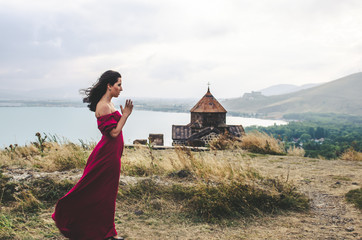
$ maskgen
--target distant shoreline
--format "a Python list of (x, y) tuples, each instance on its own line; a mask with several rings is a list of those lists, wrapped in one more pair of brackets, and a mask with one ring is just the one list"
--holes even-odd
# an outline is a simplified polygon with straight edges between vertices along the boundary
[(52, 100), (0, 100), (0, 107), (85, 107), (87, 106), (83, 103), (79, 101), (72, 101)]
[[(86, 104), (79, 101), (73, 101), (51, 100), (0, 100), (0, 108), (3, 107), (69, 107), (82, 108), (87, 107)], [(161, 104), (158, 102), (152, 103), (139, 102), (135, 102), (135, 109), (140, 110), (158, 112), (188, 113), (192, 107), (189, 103), (185, 104), (175, 104), (171, 103), (167, 104)], [(263, 114), (239, 113), (241, 112), (228, 111), (228, 116), (251, 118), (269, 119), (274, 120), (285, 120), (283, 119), (276, 119), (268, 117)]]

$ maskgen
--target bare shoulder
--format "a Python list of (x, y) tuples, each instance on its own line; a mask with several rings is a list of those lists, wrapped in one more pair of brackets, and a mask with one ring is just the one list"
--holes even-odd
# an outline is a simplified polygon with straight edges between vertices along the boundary
[(96, 109), (95, 113), (96, 117), (98, 117), (106, 115), (112, 113), (112, 110), (107, 103), (99, 102), (96, 107)]
[(113, 102), (111, 102), (111, 110), (112, 112), (116, 111), (116, 110), (115, 106)]

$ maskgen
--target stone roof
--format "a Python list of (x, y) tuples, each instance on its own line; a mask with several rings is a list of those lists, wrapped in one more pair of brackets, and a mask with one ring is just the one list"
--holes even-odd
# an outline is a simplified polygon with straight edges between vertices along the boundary
[(227, 112), (223, 106), (216, 100), (210, 92), (209, 87), (208, 90), (206, 94), (203, 97), (190, 111), (191, 112), (196, 112), (203, 113), (201, 112), (210, 113), (225, 113)]

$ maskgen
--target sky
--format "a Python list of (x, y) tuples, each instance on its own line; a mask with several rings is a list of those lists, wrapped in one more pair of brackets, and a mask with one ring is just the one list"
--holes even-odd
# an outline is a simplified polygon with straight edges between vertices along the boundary
[(214, 96), (218, 98), (240, 97), (246, 92), (256, 91), (277, 84), (292, 84), (297, 85), (328, 82), (358, 72), (362, 71), (362, 0), (182, 0), (74, 0), (70, 1), (60, 0), (0, 0), (0, 92), (25, 95), (34, 92), (52, 99), (79, 98), (78, 90), (93, 85), (104, 71), (111, 69), (121, 72), (123, 83), (123, 97), (188, 98), (199, 98), (206, 93), (208, 82)]

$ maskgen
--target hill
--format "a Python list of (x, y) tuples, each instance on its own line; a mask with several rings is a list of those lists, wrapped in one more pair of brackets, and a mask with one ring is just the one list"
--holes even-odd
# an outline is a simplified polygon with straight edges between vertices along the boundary
[[(357, 170), (362, 168), (361, 162), (353, 161), (313, 159), (296, 156), (288, 156), (257, 154), (238, 149), (219, 151), (193, 152), (180, 148), (156, 151), (145, 146), (131, 149), (126, 148), (122, 160), (122, 166), (115, 218), (115, 224), (119, 234), (127, 239), (298, 239), (359, 239), (362, 233), (361, 212), (353, 205), (346, 202), (345, 194), (359, 189), (362, 176)], [(82, 175), (82, 169), (91, 151), (72, 143), (63, 145), (52, 144), (42, 153), (34, 147), (17, 147), (14, 151), (0, 150), (0, 189), (2, 189), (0, 215), (0, 239), (43, 239), (64, 240), (51, 217), (56, 201), (72, 188)], [(304, 211), (300, 208), (306, 200), (304, 196), (308, 198), (309, 210)]]
[(265, 88), (259, 91), (260, 92), (265, 96), (270, 96), (277, 95), (286, 94), (299, 91), (302, 90), (318, 86), (319, 84), (305, 84), (300, 86), (289, 84), (277, 84), (279, 85), (274, 85), (267, 88)]
[(243, 113), (257, 113), (266, 115), (269, 117), (281, 117), (287, 113), (304, 113), (308, 112), (319, 113), (332, 113), (358, 115), (362, 115), (362, 96), (361, 92), (362, 88), (362, 72), (360, 72), (311, 88), (292, 93), (273, 96), (265, 96), (258, 92), (249, 93), (240, 98), (224, 100), (222, 103), (228, 111)]

